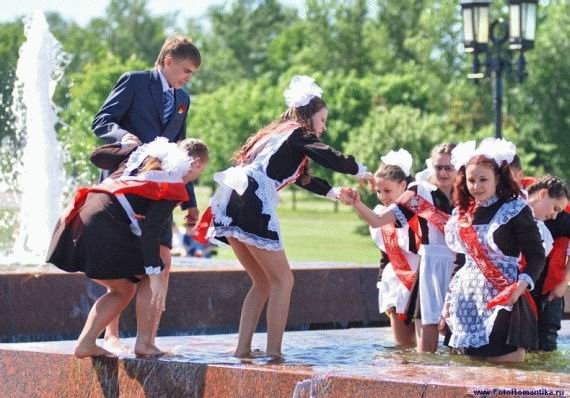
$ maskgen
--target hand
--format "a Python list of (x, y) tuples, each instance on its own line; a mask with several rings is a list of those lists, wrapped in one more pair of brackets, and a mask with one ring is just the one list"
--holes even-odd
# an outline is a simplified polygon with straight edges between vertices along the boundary
[(187, 213), (185, 217), (185, 219), (188, 225), (192, 226), (196, 224), (198, 222), (200, 213), (197, 207), (187, 208)]
[(555, 299), (557, 299), (563, 297), (568, 286), (568, 281), (564, 280), (553, 289), (549, 292), (547, 299), (549, 302)]
[(155, 306), (156, 310), (160, 312), (164, 311), (165, 307), (166, 289), (163, 282), (162, 274), (157, 274), (149, 275), (149, 280), (151, 292), (151, 305)]
[(338, 199), (342, 202), (347, 205), (352, 205), (354, 204), (355, 196), (356, 191), (354, 189), (350, 188), (342, 188), (341, 187), (339, 195), (338, 193)]
[(438, 330), (440, 335), (445, 336), (448, 328), (446, 321), (446, 317), (443, 316), (443, 314), (440, 318), (438, 325)]
[(525, 291), (528, 287), (528, 283), (526, 281), (520, 280), (516, 283), (516, 287), (509, 299), (508, 299), (504, 305), (507, 306), (511, 306), (515, 304), (519, 298)]
[(374, 182), (374, 177), (372, 173), (368, 172), (366, 172), (363, 176), (358, 179), (359, 185), (360, 186), (362, 186), (366, 184), (367, 183), (371, 186), (373, 186)]
[(450, 316), (449, 311), (449, 302), (446, 302), (443, 307), (442, 311), (438, 325), (438, 330), (440, 334), (440, 335), (445, 336), (448, 328), (446, 321), (446, 319)]
[(121, 138), (121, 143), (124, 144), (132, 144), (141, 145), (142, 143), (140, 139), (136, 136), (134, 134), (128, 133)]

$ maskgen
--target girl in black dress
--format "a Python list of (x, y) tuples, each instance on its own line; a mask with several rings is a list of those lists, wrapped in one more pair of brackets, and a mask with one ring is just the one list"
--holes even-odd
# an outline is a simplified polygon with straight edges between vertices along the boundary
[(73, 204), (58, 222), (49, 248), (47, 261), (68, 272), (83, 272), (91, 279), (107, 288), (107, 292), (94, 303), (78, 340), (74, 353), (78, 358), (111, 354), (96, 344), (96, 339), (110, 322), (124, 309), (136, 293), (137, 335), (134, 351), (138, 356), (155, 356), (163, 353), (154, 344), (155, 320), (164, 307), (166, 287), (162, 272), (164, 266), (159, 255), (160, 237), (163, 227), (170, 219), (173, 210), (179, 202), (189, 200), (185, 184), (197, 178), (207, 164), (208, 158), (207, 147), (198, 140), (188, 139), (176, 144), (170, 143), (164, 138), (158, 138), (153, 142), (141, 146), (133, 145), (109, 144), (97, 149), (92, 156), (92, 161), (99, 167), (106, 169), (118, 169), (98, 186), (79, 189)]
[[(537, 224), (527, 203), (521, 196), (518, 184), (514, 181), (508, 164), (514, 156), (516, 148), (505, 140), (485, 139), (476, 151), (474, 142), (461, 144), (452, 152), (452, 161), (459, 170), (454, 189), (454, 202), (457, 210), (445, 227), (446, 240), (451, 250), (466, 254), (466, 263), (455, 275), (451, 282), (442, 317), (451, 331), (446, 337), (446, 344), (470, 356), (481, 357), (497, 362), (519, 362), (524, 360), (526, 350), (537, 348), (536, 308), (529, 292), (533, 287), (545, 264), (545, 253)], [(524, 273), (519, 270), (519, 257), (522, 253), (527, 263)]]
[(276, 209), (279, 199), (277, 191), (292, 183), (317, 194), (335, 199), (338, 192), (325, 181), (307, 174), (307, 163), (309, 158), (327, 168), (359, 178), (370, 178), (370, 173), (351, 156), (346, 156), (324, 144), (319, 137), (324, 134), (328, 113), (325, 102), (320, 98), (322, 90), (317, 86), (312, 78), (305, 76), (295, 76), (285, 94), (288, 110), (277, 120), (250, 137), (235, 156), (235, 166), (215, 174), (214, 179), (220, 185), (210, 203), (213, 216), (215, 238), (228, 241), (237, 257), (246, 270), (253, 283), (244, 301), (240, 320), (239, 339), (235, 355), (239, 357), (248, 357), (251, 352), (251, 341), (263, 307), (267, 304), (267, 355), (277, 358), (281, 357), (282, 339), (288, 316), (290, 297), (294, 280), (284, 250)]

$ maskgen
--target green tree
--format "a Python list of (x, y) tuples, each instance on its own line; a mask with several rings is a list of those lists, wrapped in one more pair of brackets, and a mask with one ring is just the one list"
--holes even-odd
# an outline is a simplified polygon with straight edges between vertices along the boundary
[(90, 128), (95, 115), (116, 83), (119, 77), (126, 71), (143, 69), (147, 66), (145, 62), (134, 57), (125, 61), (115, 55), (109, 54), (104, 58), (95, 63), (89, 63), (83, 66), (82, 70), (69, 76), (71, 84), (69, 105), (60, 113), (61, 121), (61, 127), (58, 131), (58, 137), (67, 153), (66, 165), (66, 173), (82, 184), (95, 182), (99, 172), (89, 161), (89, 155), (97, 145), (101, 144)]
[(12, 104), (12, 92), (14, 88), (15, 74), (18, 58), (18, 50), (23, 43), (25, 39), (23, 31), (23, 25), (20, 20), (15, 22), (5, 23), (0, 24), (0, 36), (3, 40), (0, 40), (0, 76), (2, 76), (0, 80), (0, 142), (6, 137), (13, 137), (14, 133), (13, 123), (14, 119), (10, 108)]

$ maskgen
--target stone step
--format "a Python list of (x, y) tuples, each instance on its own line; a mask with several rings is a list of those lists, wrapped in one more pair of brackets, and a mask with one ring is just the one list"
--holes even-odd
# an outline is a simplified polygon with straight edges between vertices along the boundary
[[(157, 346), (171, 351), (171, 355), (160, 359), (138, 359), (131, 355), (115, 358), (77, 359), (71, 354), (74, 341), (0, 344), (0, 396), (13, 398), (26, 397), (267, 397), (275, 398), (288, 397), (306, 398), (319, 397), (335, 398), (339, 397), (459, 397), (482, 396), (484, 390), (495, 392), (496, 396), (538, 396), (537, 392), (561, 396), (570, 392), (569, 359), (555, 367), (547, 361), (569, 355), (570, 344), (570, 322), (565, 320), (560, 337), (564, 345), (561, 355), (534, 354), (527, 364), (500, 366), (481, 361), (471, 361), (462, 356), (448, 354), (443, 348), (436, 354), (418, 354), (412, 351), (393, 349), (390, 328), (368, 328), (295, 332), (287, 332), (284, 337), (285, 362), (277, 364), (264, 357), (241, 361), (230, 356), (237, 340), (237, 335), (218, 335), (157, 338)], [(253, 348), (262, 348), (266, 338), (265, 334), (255, 334)], [(132, 345), (132, 339), (126, 339), (126, 343)]]

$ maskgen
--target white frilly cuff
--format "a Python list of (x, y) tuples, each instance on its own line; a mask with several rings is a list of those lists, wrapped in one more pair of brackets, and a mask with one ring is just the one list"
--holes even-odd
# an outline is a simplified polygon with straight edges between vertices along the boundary
[(532, 279), (529, 275), (525, 273), (521, 273), (520, 275), (519, 273), (518, 280), (520, 281), (524, 281), (528, 283), (528, 290), (532, 291), (534, 288), (534, 283)]
[(408, 225), (408, 222), (406, 217), (402, 211), (400, 209), (396, 203), (392, 203), (392, 204), (388, 206), (388, 208), (394, 215), (403, 228), (404, 227)]
[(340, 194), (341, 190), (341, 188), (339, 187), (332, 187), (325, 196), (329, 199), (336, 201), (338, 200), (338, 195)]
[(157, 266), (156, 267), (150, 266), (146, 267), (145, 268), (145, 274), (148, 275), (159, 275), (161, 272), (161, 267)]
[(368, 171), (366, 166), (359, 163), (357, 163), (358, 167), (358, 171), (356, 175), (355, 176), (360, 179), (366, 177), (373, 175), (369, 172)]

